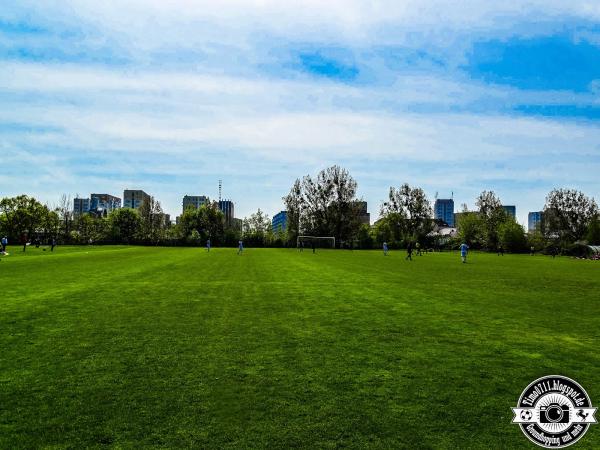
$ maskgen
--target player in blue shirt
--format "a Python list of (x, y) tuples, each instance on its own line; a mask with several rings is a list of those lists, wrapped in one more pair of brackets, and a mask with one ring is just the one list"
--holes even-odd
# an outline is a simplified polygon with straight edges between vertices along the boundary
[(468, 246), (466, 243), (462, 243), (460, 246), (460, 250), (462, 262), (465, 263), (466, 263), (467, 256), (469, 247)]
[(387, 256), (388, 250), (388, 246), (387, 242), (383, 242), (383, 248), (384, 256)]
[(211, 247), (211, 243), (210, 239), (211, 238), (207, 239), (206, 246), (206, 251), (209, 252), (210, 252)]
[(243, 251), (243, 241), (241, 240), (239, 240), (238, 251), (238, 255), (241, 255)]

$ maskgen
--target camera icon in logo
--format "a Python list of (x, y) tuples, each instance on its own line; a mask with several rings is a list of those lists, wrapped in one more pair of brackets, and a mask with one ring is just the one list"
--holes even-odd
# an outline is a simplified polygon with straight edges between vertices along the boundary
[(561, 424), (565, 424), (569, 423), (569, 415), (570, 411), (568, 405), (561, 405), (557, 403), (552, 403), (540, 407), (539, 422), (547, 424), (552, 423)]

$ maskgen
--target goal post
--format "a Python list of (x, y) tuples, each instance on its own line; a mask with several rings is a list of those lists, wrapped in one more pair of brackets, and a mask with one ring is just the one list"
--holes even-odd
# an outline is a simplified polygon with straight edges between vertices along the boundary
[(301, 247), (301, 243), (306, 243), (310, 244), (315, 243), (321, 243), (330, 244), (331, 248), (335, 248), (335, 237), (329, 236), (311, 236), (303, 235), (297, 237), (297, 247)]

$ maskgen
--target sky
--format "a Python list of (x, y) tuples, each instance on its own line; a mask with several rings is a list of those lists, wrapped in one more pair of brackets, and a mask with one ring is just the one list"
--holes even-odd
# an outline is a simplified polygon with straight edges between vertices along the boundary
[(271, 216), (284, 208), (282, 201), (295, 179), (337, 163), (348, 169), (359, 185), (358, 195), (367, 201), (373, 222), (390, 187), (405, 183), (423, 188), (431, 200), (453, 196), (457, 211), (463, 203), (472, 208), (481, 190), (494, 190), (505, 204), (515, 204), (519, 221), (526, 224), (527, 212), (542, 209), (547, 192), (557, 187), (575, 188), (600, 199), (600, 2), (586, 0), (491, 2), (484, 0), (443, 1), (269, 0), (234, 1), (150, 0), (103, 1), (72, 0), (16, 1), (5, 2), (0, 9), (0, 197), (27, 194), (55, 206), (62, 194), (87, 196), (91, 193), (108, 193), (122, 197), (123, 189), (142, 189), (154, 196), (171, 216), (179, 215), (184, 194), (218, 197), (218, 179), (223, 180), (223, 197), (234, 201), (236, 216), (242, 218), (261, 208)]

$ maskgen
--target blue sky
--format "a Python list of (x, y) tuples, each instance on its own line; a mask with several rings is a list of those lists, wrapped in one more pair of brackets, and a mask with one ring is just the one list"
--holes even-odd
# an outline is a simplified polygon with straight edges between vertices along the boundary
[(229, 1), (225, 2), (137, 0), (101, 3), (83, 0), (15, 1), (0, 8), (0, 196), (29, 193), (52, 205), (62, 193), (86, 195), (93, 191), (121, 195), (125, 188), (141, 188), (154, 195), (173, 216), (179, 213), (183, 194), (217, 195), (218, 180), (222, 178), (224, 195), (236, 202), (236, 215), (241, 218), (260, 208), (272, 215), (283, 207), (281, 199), (296, 178), (337, 163), (352, 171), (374, 220), (390, 186), (406, 182), (423, 187), (431, 198), (454, 196), (456, 204), (472, 205), (480, 190), (496, 190), (505, 204), (517, 204), (518, 219), (524, 223), (527, 212), (542, 209), (545, 195), (554, 187), (575, 187), (598, 199), (600, 192), (600, 6), (588, 1), (485, 2), (415, 1)]

